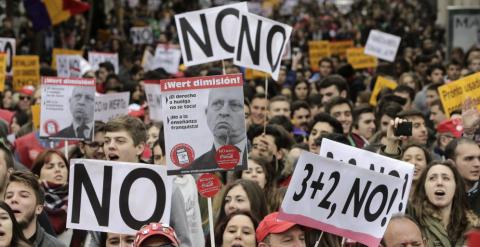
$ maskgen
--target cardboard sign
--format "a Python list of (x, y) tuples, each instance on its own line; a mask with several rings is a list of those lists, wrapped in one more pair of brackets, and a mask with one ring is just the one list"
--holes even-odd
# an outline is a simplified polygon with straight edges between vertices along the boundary
[(95, 79), (85, 78), (70, 78), (42, 77), (41, 119), (40, 137), (52, 139), (77, 140), (92, 140), (93, 136), (95, 97)]
[(153, 33), (151, 27), (131, 27), (130, 32), (130, 36), (133, 43), (133, 44), (137, 45), (146, 44), (152, 44), (154, 41)]
[(160, 81), (150, 81), (146, 80), (148, 81), (144, 81), (144, 85), (146, 97), (148, 103), (149, 115), (152, 120), (159, 121), (163, 121), (162, 108), (161, 90)]
[(352, 65), (354, 69), (360, 69), (373, 68), (377, 67), (378, 62), (376, 57), (371, 56), (364, 54), (364, 50), (363, 46), (358, 48), (351, 48), (347, 50), (347, 59), (348, 63)]
[(399, 205), (397, 209), (391, 209), (395, 212), (404, 212), (407, 204), (413, 177), (414, 165), (410, 164), (410, 163), (398, 160), (347, 145), (332, 141), (328, 139), (323, 139), (321, 145), (320, 152), (320, 156), (332, 159), (377, 172), (390, 175), (393, 178), (402, 178), (402, 190), (399, 191), (399, 196), (395, 200), (395, 205)]
[(308, 41), (309, 53), (309, 58), (310, 66), (314, 72), (319, 70), (319, 62), (322, 58), (331, 56), (330, 47), (330, 43), (327, 41), (320, 40), (318, 41)]
[(376, 30), (371, 30), (369, 34), (365, 48), (365, 54), (377, 57), (378, 58), (389, 61), (390, 62), (394, 62), (396, 54), (401, 41), (400, 37), (386, 33)]
[(451, 51), (454, 47), (458, 47), (462, 48), (465, 53), (473, 46), (480, 43), (480, 36), (479, 32), (480, 28), (480, 7), (478, 7), (478, 1), (476, 6), (448, 6), (447, 9), (448, 13), (447, 14), (448, 23), (447, 30), (447, 55), (451, 55)]
[(57, 55), (56, 57), (57, 69), (57, 74), (59, 77), (74, 78), (78, 78), (82, 77), (82, 73), (81, 66), (82, 57), (78, 55)]
[(243, 82), (241, 73), (232, 75), (226, 75), (186, 78), (161, 80), (161, 95), (163, 119), (166, 141), (165, 146), (167, 161), (168, 174), (173, 175), (191, 173), (201, 173), (230, 170), (242, 170), (247, 168), (247, 140), (245, 130), (243, 104)]
[(158, 68), (162, 68), (170, 74), (177, 74), (179, 65), (180, 64), (181, 52), (179, 47), (175, 45), (171, 45), (159, 44), (155, 50), (155, 54), (149, 68), (150, 70), (154, 70)]
[(480, 71), (474, 74), (460, 79), (442, 86), (438, 88), (440, 99), (445, 110), (445, 113), (449, 119), (451, 114), (455, 109), (461, 109), (463, 103), (467, 97), (471, 97), (473, 104), (477, 106), (477, 109), (480, 109)]
[(271, 77), (270, 75), (264, 72), (252, 69), (247, 68), (246, 70), (245, 68), (245, 79), (249, 80), (256, 79), (265, 79), (267, 77)]
[(89, 52), (88, 55), (88, 61), (94, 71), (97, 71), (99, 68), (99, 64), (103, 62), (110, 62), (114, 66), (115, 72), (117, 75), (119, 72), (119, 62), (118, 53), (114, 53), (96, 52)]
[(237, 35), (240, 28), (240, 12), (248, 12), (247, 2), (233, 4), (227, 5), (179, 14), (175, 15), (175, 19), (184, 65), (189, 66), (216, 61), (224, 59), (229, 59), (234, 57), (234, 51), (237, 44)]
[[(83, 54), (84, 53), (80, 50), (74, 50), (58, 48), (54, 48), (52, 52), (52, 62), (51, 66), (55, 69), (57, 69), (57, 63), (56, 59), (57, 55), (77, 55), (82, 56)], [(61, 76), (57, 74), (59, 73), (56, 74), (59, 76)]]
[(321, 157), (309, 152), (303, 151), (298, 161), (289, 186), (280, 209), (279, 219), (286, 220), (348, 238), (370, 246), (378, 246), (381, 240), (392, 215), (398, 211), (398, 199), (401, 195), (404, 183), (403, 179), (389, 176), (327, 158)]
[(242, 12), (240, 16), (240, 22), (241, 24), (238, 36), (238, 43), (235, 49), (235, 56), (233, 61), (235, 65), (242, 66), (270, 73), (274, 80), (278, 80), (278, 76), (280, 68), (282, 55), (284, 54), (285, 47), (289, 41), (292, 30), (292, 27), (263, 17), (248, 13)]
[(397, 83), (393, 81), (387, 79), (381, 76), (378, 76), (373, 90), (369, 101), (370, 105), (375, 106), (377, 105), (377, 99), (378, 95), (381, 91), (381, 90), (385, 88), (394, 89), (397, 87)]
[(36, 104), (31, 106), (32, 120), (33, 126), (35, 130), (39, 130), (40, 128), (40, 113), (41, 109), (40, 104)]
[(6, 73), (7, 58), (7, 54), (5, 53), (0, 53), (0, 91), (3, 92), (5, 88), (5, 83), (6, 77), (7, 71)]
[(40, 68), (39, 57), (36, 55), (17, 55), (19, 56), (14, 56), (13, 61), (13, 86), (14, 90), (19, 90), (25, 86), (29, 85), (37, 87), (40, 83)]
[(332, 55), (337, 55), (341, 57), (345, 57), (346, 55), (347, 50), (354, 47), (354, 43), (353, 40), (345, 40), (343, 41), (338, 41), (330, 42), (330, 51)]
[(13, 38), (0, 38), (0, 53), (5, 53), (7, 57), (6, 64), (6, 71), (9, 76), (13, 75), (13, 57), (15, 56), (16, 52), (16, 40)]
[(70, 166), (69, 191), (69, 204), (67, 218), (67, 227), (69, 228), (93, 231), (112, 232), (134, 235), (141, 226), (154, 222), (169, 222), (171, 204), (172, 182), (171, 178), (167, 177), (165, 167), (156, 165), (106, 161), (102, 160), (72, 159)]
[(116, 93), (97, 95), (95, 98), (95, 110), (94, 119), (97, 121), (101, 121), (105, 123), (114, 118), (120, 116), (128, 114), (128, 109), (130, 96), (130, 92), (123, 92), (121, 93)]

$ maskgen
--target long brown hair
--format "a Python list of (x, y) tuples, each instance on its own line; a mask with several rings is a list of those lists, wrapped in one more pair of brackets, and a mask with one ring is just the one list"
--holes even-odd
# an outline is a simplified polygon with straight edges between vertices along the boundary
[(426, 226), (429, 217), (433, 217), (441, 220), (439, 209), (430, 202), (426, 194), (425, 185), (428, 171), (434, 166), (441, 165), (445, 166), (452, 171), (456, 185), (454, 196), (452, 200), (452, 204), (450, 216), (450, 221), (447, 227), (447, 233), (450, 239), (456, 240), (462, 237), (464, 231), (468, 226), (469, 222), (468, 221), (467, 214), (469, 214), (469, 205), (467, 199), (464, 181), (455, 166), (449, 161), (435, 161), (430, 164), (427, 167), (423, 172), (419, 179), (412, 198), (411, 204), (413, 212), (421, 226)]
[(12, 222), (12, 238), (9, 246), (14, 247), (29, 247), (33, 246), (26, 238), (24, 235), (22, 230), (16, 219), (12, 210), (4, 201), (0, 201), (0, 208), (1, 208), (6, 211), (9, 217)]

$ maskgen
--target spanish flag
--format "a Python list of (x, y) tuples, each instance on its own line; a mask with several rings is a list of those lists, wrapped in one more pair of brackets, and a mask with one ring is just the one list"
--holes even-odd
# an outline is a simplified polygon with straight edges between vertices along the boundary
[(33, 24), (33, 28), (38, 31), (45, 29), (53, 25), (56, 25), (64, 21), (69, 19), (73, 15), (80, 14), (90, 9), (90, 5), (80, 0), (23, 0), (23, 3), (29, 17)]

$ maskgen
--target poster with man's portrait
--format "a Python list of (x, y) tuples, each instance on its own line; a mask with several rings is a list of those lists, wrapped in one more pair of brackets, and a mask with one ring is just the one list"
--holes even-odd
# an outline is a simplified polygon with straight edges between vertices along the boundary
[(92, 140), (94, 129), (95, 91), (95, 83), (94, 79), (86, 78), (70, 78), (48, 77), (42, 77), (42, 93), (41, 104), (40, 127), (40, 137), (51, 139), (76, 140)]
[(167, 175), (172, 175), (192, 173), (201, 173), (231, 170), (240, 170), (247, 169), (247, 138), (245, 128), (245, 121), (243, 87), (243, 82), (241, 74), (225, 75), (185, 78), (161, 80), (162, 111), (165, 133), (165, 155), (167, 162)]

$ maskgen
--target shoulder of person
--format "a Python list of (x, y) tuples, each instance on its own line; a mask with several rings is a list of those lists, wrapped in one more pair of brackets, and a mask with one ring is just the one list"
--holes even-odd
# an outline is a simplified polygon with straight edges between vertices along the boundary
[(480, 217), (472, 211), (470, 210), (468, 210), (466, 214), (466, 216), (469, 227), (472, 227), (476, 228), (480, 227)]

